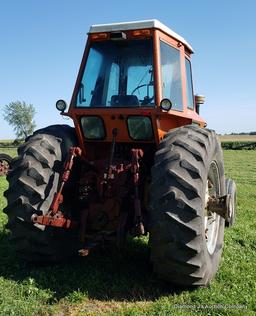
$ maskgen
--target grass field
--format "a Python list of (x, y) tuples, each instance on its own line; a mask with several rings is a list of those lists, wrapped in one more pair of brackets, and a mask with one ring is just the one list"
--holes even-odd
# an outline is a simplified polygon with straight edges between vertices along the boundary
[[(226, 175), (235, 178), (238, 188), (238, 209), (236, 226), (225, 232), (225, 244), (221, 266), (212, 284), (207, 288), (202, 288), (194, 290), (181, 290), (161, 282), (154, 276), (148, 263), (147, 238), (138, 239), (129, 242), (123, 254), (111, 253), (95, 253), (86, 258), (77, 258), (70, 262), (51, 266), (29, 266), (17, 260), (9, 243), (9, 231), (4, 228), (6, 216), (0, 212), (0, 315), (52, 315), (61, 316), (70, 315), (74, 316), (91, 315), (149, 315), (256, 315), (256, 239), (255, 234), (256, 220), (255, 216), (256, 202), (256, 151), (224, 151)], [(4, 177), (0, 177), (0, 211), (5, 205), (5, 200), (2, 196), (2, 192), (7, 188), (7, 183)]]
[(248, 142), (256, 142), (256, 135), (223, 135), (219, 136), (221, 142)]
[(0, 148), (0, 153), (4, 153), (10, 155), (11, 157), (15, 157), (17, 154), (17, 150), (14, 148)]

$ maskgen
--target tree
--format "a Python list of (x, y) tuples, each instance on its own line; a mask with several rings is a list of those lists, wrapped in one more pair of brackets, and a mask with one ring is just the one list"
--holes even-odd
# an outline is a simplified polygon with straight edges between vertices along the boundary
[(18, 139), (23, 139), (27, 137), (31, 134), (32, 134), (36, 126), (34, 119), (35, 114), (36, 112), (34, 106), (31, 104), (26, 104), (25, 102), (15, 101), (17, 102), (12, 102), (7, 105), (5, 105), (3, 110), (4, 114), (4, 118), (14, 129), (16, 135)]

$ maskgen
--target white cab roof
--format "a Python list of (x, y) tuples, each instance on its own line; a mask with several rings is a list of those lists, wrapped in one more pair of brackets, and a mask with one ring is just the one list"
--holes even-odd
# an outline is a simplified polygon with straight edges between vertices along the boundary
[(182, 43), (193, 53), (193, 49), (185, 39), (176, 33), (156, 19), (155, 19), (150, 20), (136, 21), (117, 23), (92, 25), (90, 28), (89, 33), (107, 32), (118, 31), (123, 31), (136, 29), (155, 28), (160, 30), (166, 33), (172, 37), (176, 39)]

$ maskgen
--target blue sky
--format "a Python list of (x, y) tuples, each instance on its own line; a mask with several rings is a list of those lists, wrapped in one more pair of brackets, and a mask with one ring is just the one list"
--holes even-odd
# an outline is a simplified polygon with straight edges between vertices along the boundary
[(215, 129), (219, 133), (225, 133), (256, 130), (256, 60), (255, 56), (256, 48), (256, 1), (250, 0), (226, 0), (164, 1), (134, 0), (126, 1), (38, 0), (0, 0), (0, 135), (0, 139), (14, 138), (13, 129), (2, 119), (2, 109), (5, 104), (18, 100), (33, 104), (37, 112), (35, 119), (38, 128), (58, 123), (73, 123), (62, 119), (55, 108), (56, 100), (62, 98), (69, 102), (77, 75), (89, 27), (93, 24), (138, 20), (156, 18), (182, 36), (191, 44), (195, 51), (192, 60), (194, 84), (194, 92), (206, 95), (206, 103), (202, 106), (201, 114), (208, 123), (208, 127)]

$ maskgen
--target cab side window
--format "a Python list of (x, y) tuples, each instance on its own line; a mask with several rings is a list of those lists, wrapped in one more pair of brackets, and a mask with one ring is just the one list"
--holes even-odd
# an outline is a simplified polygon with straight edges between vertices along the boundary
[(169, 99), (172, 103), (172, 109), (181, 111), (183, 110), (182, 93), (181, 71), (180, 58), (180, 51), (171, 46), (161, 41), (160, 47), (161, 59), (162, 86), (162, 97)]
[(187, 103), (187, 107), (190, 109), (194, 109), (194, 97), (193, 90), (192, 79), (191, 66), (190, 62), (186, 57), (185, 61), (186, 73), (186, 89)]

